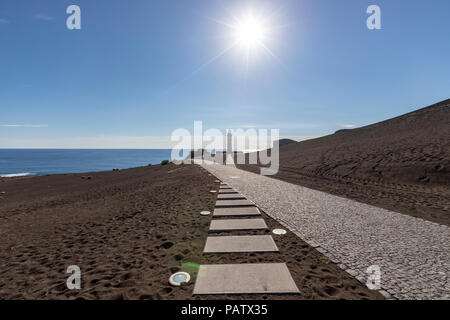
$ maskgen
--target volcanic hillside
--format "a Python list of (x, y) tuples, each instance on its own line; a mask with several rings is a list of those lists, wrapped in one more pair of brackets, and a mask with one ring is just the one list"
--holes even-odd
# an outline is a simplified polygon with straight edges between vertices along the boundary
[[(348, 130), (340, 130), (333, 134), (319, 138), (286, 145), (280, 148), (280, 171), (275, 177), (284, 180), (357, 200), (426, 219), (450, 225), (450, 99), (425, 108), (391, 119), (360, 128)], [(239, 165), (243, 169), (259, 172), (259, 167), (250, 165)]]

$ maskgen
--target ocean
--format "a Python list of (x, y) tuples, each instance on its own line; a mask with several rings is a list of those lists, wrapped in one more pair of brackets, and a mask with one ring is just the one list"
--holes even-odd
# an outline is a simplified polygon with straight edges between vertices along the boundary
[(63, 173), (73, 173), (103, 171), (111, 170), (115, 168), (123, 169), (141, 166), (145, 166), (149, 164), (158, 164), (163, 160), (171, 160), (171, 149), (0, 149), (0, 176), (5, 177), (54, 174)]

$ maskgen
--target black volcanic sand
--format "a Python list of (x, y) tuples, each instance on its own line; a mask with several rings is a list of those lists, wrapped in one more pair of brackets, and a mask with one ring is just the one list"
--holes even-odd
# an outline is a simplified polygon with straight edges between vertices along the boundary
[[(177, 166), (169, 164), (110, 172), (4, 179), (0, 183), (0, 192), (6, 192), (0, 202), (0, 299), (191, 299), (195, 278), (187, 285), (177, 288), (168, 285), (168, 278), (172, 273), (183, 269), (195, 275), (197, 264), (224, 263), (286, 262), (301, 292), (299, 296), (283, 295), (232, 295), (197, 297), (193, 299), (382, 299), (381, 295), (366, 288), (292, 233), (274, 238), (282, 253), (258, 254), (202, 255), (211, 218), (199, 216), (199, 212), (205, 210), (213, 211), (216, 196), (208, 191), (216, 187), (215, 179), (198, 166), (192, 165)], [(71, 265), (79, 265), (82, 273), (82, 290), (72, 290), (66, 289), (67, 268)], [(280, 227), (275, 221), (264, 216), (270, 228)], [(92, 179), (81, 179), (89, 175)], [(265, 234), (261, 231), (254, 234)]]
[[(332, 135), (287, 145), (280, 147), (280, 169), (275, 178), (391, 210), (450, 226), (450, 99), (396, 118), (353, 130), (341, 130)], [(260, 172), (258, 165), (245, 164), (237, 167), (254, 172)]]

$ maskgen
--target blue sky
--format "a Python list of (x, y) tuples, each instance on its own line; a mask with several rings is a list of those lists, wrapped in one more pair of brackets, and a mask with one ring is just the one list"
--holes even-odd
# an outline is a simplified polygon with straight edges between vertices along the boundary
[[(282, 136), (300, 137), (325, 135), (348, 125), (361, 126), (389, 118), (449, 98), (450, 75), (450, 4), (449, 0), (417, 1), (350, 0), (342, 1), (328, 0), (256, 1), (176, 0), (154, 1), (147, 0), (43, 1), (3, 0), (0, 4), (0, 147), (134, 147), (137, 139), (152, 148), (160, 137), (169, 136), (177, 127), (192, 130), (194, 120), (202, 120), (205, 127), (222, 129), (244, 127), (279, 128)], [(267, 19), (266, 25), (270, 39), (264, 42), (271, 54), (264, 48), (254, 48), (248, 60), (244, 49), (238, 45), (217, 58), (235, 40), (231, 29), (220, 22), (229, 23), (249, 10)], [(66, 29), (66, 8), (72, 4), (80, 5), (82, 12), (82, 30)], [(368, 30), (366, 26), (366, 8), (372, 4), (379, 5), (382, 15), (382, 30)]]

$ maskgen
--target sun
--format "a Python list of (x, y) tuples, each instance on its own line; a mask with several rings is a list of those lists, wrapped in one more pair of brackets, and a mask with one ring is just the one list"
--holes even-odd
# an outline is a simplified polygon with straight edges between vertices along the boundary
[(266, 34), (266, 28), (263, 23), (262, 19), (260, 19), (251, 14), (249, 14), (242, 19), (238, 21), (235, 27), (236, 35), (236, 39), (239, 44), (245, 46), (243, 47), (252, 48), (258, 45), (262, 45), (264, 42)]
[(233, 10), (228, 10), (231, 16), (226, 19), (219, 19), (211, 17), (205, 17), (223, 27), (225, 26), (223, 35), (216, 38), (226, 39), (227, 44), (221, 51), (201, 65), (192, 73), (195, 74), (204, 69), (222, 57), (232, 52), (240, 59), (244, 60), (245, 66), (244, 70), (248, 73), (251, 64), (268, 55), (282, 65), (281, 59), (273, 52), (272, 48), (275, 43), (278, 36), (278, 30), (286, 25), (274, 24), (278, 19), (280, 8), (274, 11), (262, 8), (247, 8), (247, 10), (241, 10), (241, 15), (233, 14)]

